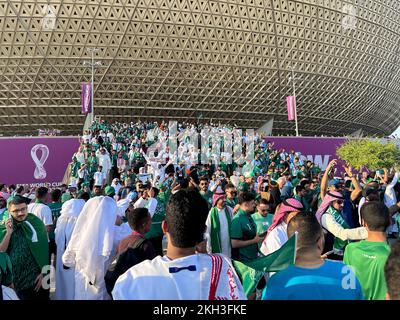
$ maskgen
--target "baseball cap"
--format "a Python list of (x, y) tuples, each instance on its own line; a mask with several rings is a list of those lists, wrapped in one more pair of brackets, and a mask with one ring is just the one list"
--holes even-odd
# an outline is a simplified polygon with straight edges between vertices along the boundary
[(328, 187), (332, 186), (336, 186), (336, 185), (340, 184), (340, 181), (337, 179), (332, 179), (328, 181)]

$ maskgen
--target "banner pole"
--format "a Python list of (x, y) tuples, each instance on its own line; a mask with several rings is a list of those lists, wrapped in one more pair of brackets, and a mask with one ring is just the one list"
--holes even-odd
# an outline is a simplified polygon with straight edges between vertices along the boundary
[(297, 101), (296, 96), (295, 81), (295, 77), (294, 70), (292, 67), (292, 76), (293, 88), (294, 104), (295, 122), (296, 137), (297, 136), (299, 136), (298, 124), (297, 113)]
[(92, 122), (94, 119), (94, 67), (95, 69), (94, 62), (94, 50), (90, 53), (92, 53), (92, 78), (91, 95), (92, 93), (91, 98), (92, 112)]

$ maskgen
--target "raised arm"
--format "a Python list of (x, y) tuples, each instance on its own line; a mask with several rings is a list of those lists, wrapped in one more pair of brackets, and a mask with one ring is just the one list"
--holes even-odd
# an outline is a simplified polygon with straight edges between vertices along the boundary
[(321, 218), (321, 225), (336, 237), (344, 241), (347, 240), (360, 240), (368, 238), (368, 234), (367, 230), (363, 227), (348, 229), (343, 228), (340, 224), (336, 222), (334, 218), (329, 214), (323, 214)]
[(337, 160), (335, 159), (334, 159), (330, 161), (325, 171), (321, 181), (321, 186), (320, 195), (322, 200), (326, 194), (327, 190), (327, 186), (328, 182), (329, 174), (333, 167), (337, 164)]
[(347, 174), (351, 179), (353, 186), (354, 184), (354, 189), (351, 193), (350, 197), (352, 201), (356, 200), (359, 195), (362, 191), (362, 189), (356, 176), (356, 175), (353, 174), (351, 166), (345, 167), (347, 166), (343, 166), (344, 169)]

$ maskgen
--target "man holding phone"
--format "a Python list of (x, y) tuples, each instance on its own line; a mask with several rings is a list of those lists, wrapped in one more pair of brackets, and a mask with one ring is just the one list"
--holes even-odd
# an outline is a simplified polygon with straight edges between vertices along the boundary
[(18, 296), (22, 300), (49, 300), (49, 290), (45, 290), (42, 285), (44, 276), (43, 267), (48, 265), (49, 249), (46, 229), (44, 223), (36, 216), (28, 212), (28, 208), (23, 197), (16, 196), (9, 201), (8, 208), (11, 218), (0, 225), (0, 252), (7, 252), (11, 260), (14, 279), (15, 290)]

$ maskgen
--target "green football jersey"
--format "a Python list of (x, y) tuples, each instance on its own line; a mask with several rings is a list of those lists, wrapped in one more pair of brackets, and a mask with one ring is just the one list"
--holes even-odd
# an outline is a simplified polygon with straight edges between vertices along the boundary
[(344, 263), (352, 267), (361, 285), (365, 299), (372, 300), (385, 300), (387, 291), (387, 287), (385, 279), (384, 268), (385, 264), (390, 253), (390, 247), (387, 243), (381, 242), (374, 242), (363, 240), (363, 241), (352, 243), (347, 246), (344, 255)]
[[(232, 220), (231, 225), (231, 239), (244, 240), (249, 240), (253, 239), (256, 235), (257, 231), (257, 227), (251, 215), (240, 209), (239, 209), (237, 213)], [(245, 247), (235, 249), (238, 255), (237, 259), (242, 262), (252, 261), (258, 257), (258, 244), (252, 244)]]

